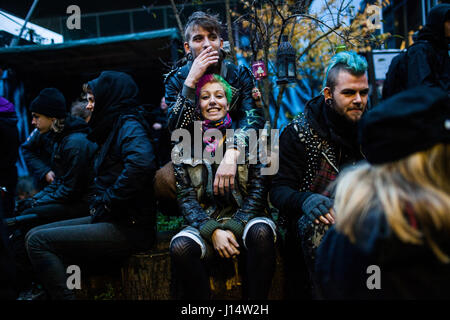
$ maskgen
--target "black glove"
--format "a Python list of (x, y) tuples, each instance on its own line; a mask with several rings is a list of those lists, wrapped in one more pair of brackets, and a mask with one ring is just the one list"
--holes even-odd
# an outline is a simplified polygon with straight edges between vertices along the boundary
[(91, 206), (90, 210), (91, 218), (91, 223), (95, 223), (103, 221), (107, 220), (106, 219), (109, 215), (110, 210), (103, 204), (99, 204), (94, 207), (95, 206)]
[(20, 214), (27, 209), (32, 208), (35, 204), (35, 200), (32, 198), (28, 199), (19, 200), (16, 205), (15, 209), (18, 214)]
[(303, 202), (302, 206), (302, 210), (308, 219), (312, 222), (316, 219), (323, 215), (327, 214), (333, 206), (333, 200), (327, 197), (320, 194), (312, 194)]
[(111, 210), (110, 209), (107, 202), (103, 197), (96, 196), (93, 202), (91, 203), (90, 207), (91, 223), (102, 222), (100, 221), (105, 221), (107, 217), (108, 217)]

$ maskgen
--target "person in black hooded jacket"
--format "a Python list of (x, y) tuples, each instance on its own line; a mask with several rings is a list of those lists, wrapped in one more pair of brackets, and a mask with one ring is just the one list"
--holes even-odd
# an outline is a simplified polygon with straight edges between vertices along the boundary
[(407, 89), (421, 85), (426, 85), (435, 87), (439, 87), (449, 93), (450, 87), (450, 58), (448, 52), (449, 47), (450, 31), (448, 25), (450, 22), (450, 4), (441, 4), (432, 8), (427, 18), (427, 22), (424, 28), (419, 31), (418, 36), (418, 43), (410, 48), (408, 55), (408, 84)]
[(26, 235), (26, 247), (31, 261), (39, 279), (52, 299), (75, 299), (75, 294), (66, 286), (67, 276), (64, 263), (68, 258), (78, 263), (91, 262), (97, 264), (101, 261), (117, 262), (127, 257), (134, 252), (147, 249), (152, 245), (155, 234), (155, 207), (151, 185), (156, 167), (155, 157), (150, 139), (148, 135), (149, 127), (142, 114), (142, 109), (139, 105), (137, 86), (131, 77), (123, 72), (105, 71), (97, 78), (84, 85), (88, 100), (87, 108), (93, 112), (89, 124), (92, 130), (88, 137), (99, 145), (93, 164), (94, 175), (93, 192), (89, 202), (91, 216), (54, 223), (34, 228)]
[(388, 98), (401, 91), (418, 86), (427, 86), (440, 88), (450, 94), (450, 59), (449, 55), (450, 35), (450, 4), (439, 4), (431, 9), (427, 18), (426, 25), (417, 33), (417, 40), (406, 52), (395, 57), (398, 61), (393, 60), (386, 76), (385, 84), (383, 87), (383, 100)]

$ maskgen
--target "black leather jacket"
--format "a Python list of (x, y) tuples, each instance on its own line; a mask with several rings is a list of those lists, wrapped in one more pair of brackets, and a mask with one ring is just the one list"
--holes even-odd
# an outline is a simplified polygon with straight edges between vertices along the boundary
[(95, 197), (100, 197), (111, 211), (106, 220), (110, 219), (127, 224), (139, 224), (149, 226), (153, 225), (155, 206), (152, 192), (151, 183), (157, 166), (152, 145), (145, 127), (134, 115), (122, 115), (118, 120), (108, 138), (100, 148), (94, 160), (94, 178)]
[(51, 170), (50, 164), (51, 160), (51, 155), (53, 150), (52, 145), (52, 138), (53, 132), (49, 132), (42, 134), (40, 134), (38, 129), (34, 129), (25, 142), (20, 147), (21, 151), (28, 169), (30, 173), (35, 179), (39, 187), (44, 187), (48, 184), (45, 179), (45, 175)]
[[(215, 229), (219, 228), (232, 231), (238, 240), (242, 237), (243, 231), (248, 221), (257, 216), (268, 216), (267, 210), (267, 196), (268, 188), (267, 177), (261, 174), (262, 164), (252, 165), (239, 165), (236, 179), (235, 186), (239, 191), (233, 195), (229, 194), (226, 196), (217, 196), (213, 195), (212, 184), (217, 169), (217, 165), (212, 164), (209, 171), (207, 167), (210, 165), (197, 165), (201, 168), (201, 188), (194, 186), (188, 171), (191, 165), (182, 163), (180, 164), (174, 164), (174, 171), (176, 179), (177, 195), (177, 200), (181, 211), (188, 225), (197, 228), (205, 239), (211, 240), (211, 236)], [(222, 220), (227, 221), (222, 224), (218, 222)]]
[[(264, 128), (264, 117), (263, 110), (255, 105), (252, 95), (252, 89), (256, 86), (253, 75), (249, 69), (244, 66), (237, 66), (227, 60), (223, 60), (222, 62), (220, 75), (229, 83), (232, 88), (233, 96), (230, 106), (230, 115), (233, 121), (233, 126), (235, 129), (239, 128), (243, 130), (253, 129), (258, 130)], [(165, 79), (165, 100), (168, 105), (168, 123), (170, 131), (180, 128), (189, 129), (194, 120), (200, 120), (197, 116), (195, 112), (197, 104), (196, 103), (195, 90), (184, 86), (184, 82), (188, 75), (193, 62), (188, 62), (187, 64), (168, 73)], [(248, 140), (242, 135), (236, 133), (233, 141), (235, 145), (245, 146), (248, 145)]]

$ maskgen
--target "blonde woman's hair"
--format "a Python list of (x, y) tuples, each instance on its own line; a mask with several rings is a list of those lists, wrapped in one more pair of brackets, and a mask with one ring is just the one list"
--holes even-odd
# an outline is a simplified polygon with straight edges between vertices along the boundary
[[(439, 144), (427, 150), (415, 153), (401, 160), (391, 163), (379, 165), (362, 164), (355, 168), (344, 171), (337, 180), (335, 204), (337, 230), (349, 237), (350, 241), (356, 242), (355, 232), (367, 213), (377, 205), (381, 206), (390, 227), (399, 239), (404, 242), (420, 245), (427, 244), (439, 260), (444, 263), (450, 263), (449, 252), (443, 252), (438, 243), (440, 237), (450, 237), (450, 145)], [(415, 228), (408, 223), (405, 213), (405, 206), (410, 206), (417, 220), (419, 228)]]
[(57, 119), (53, 120), (52, 124), (50, 129), (56, 133), (61, 133), (64, 128), (65, 119), (63, 118), (61, 119)]

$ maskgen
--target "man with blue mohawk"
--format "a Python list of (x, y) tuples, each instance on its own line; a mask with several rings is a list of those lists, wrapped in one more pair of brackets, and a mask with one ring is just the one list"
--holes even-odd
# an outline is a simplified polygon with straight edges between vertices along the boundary
[(366, 110), (369, 91), (366, 60), (355, 52), (349, 51), (344, 51), (333, 56), (327, 68), (321, 94), (308, 102), (305, 107), (305, 111), (294, 119), (285, 129), (280, 136), (279, 155), (279, 170), (273, 180), (270, 198), (273, 205), (280, 210), (280, 216), (284, 218), (288, 234), (300, 239), (307, 269), (309, 273), (313, 272), (315, 250), (318, 246), (323, 235), (334, 222), (333, 201), (329, 183), (335, 180), (342, 168), (363, 159), (357, 138), (357, 124)]

